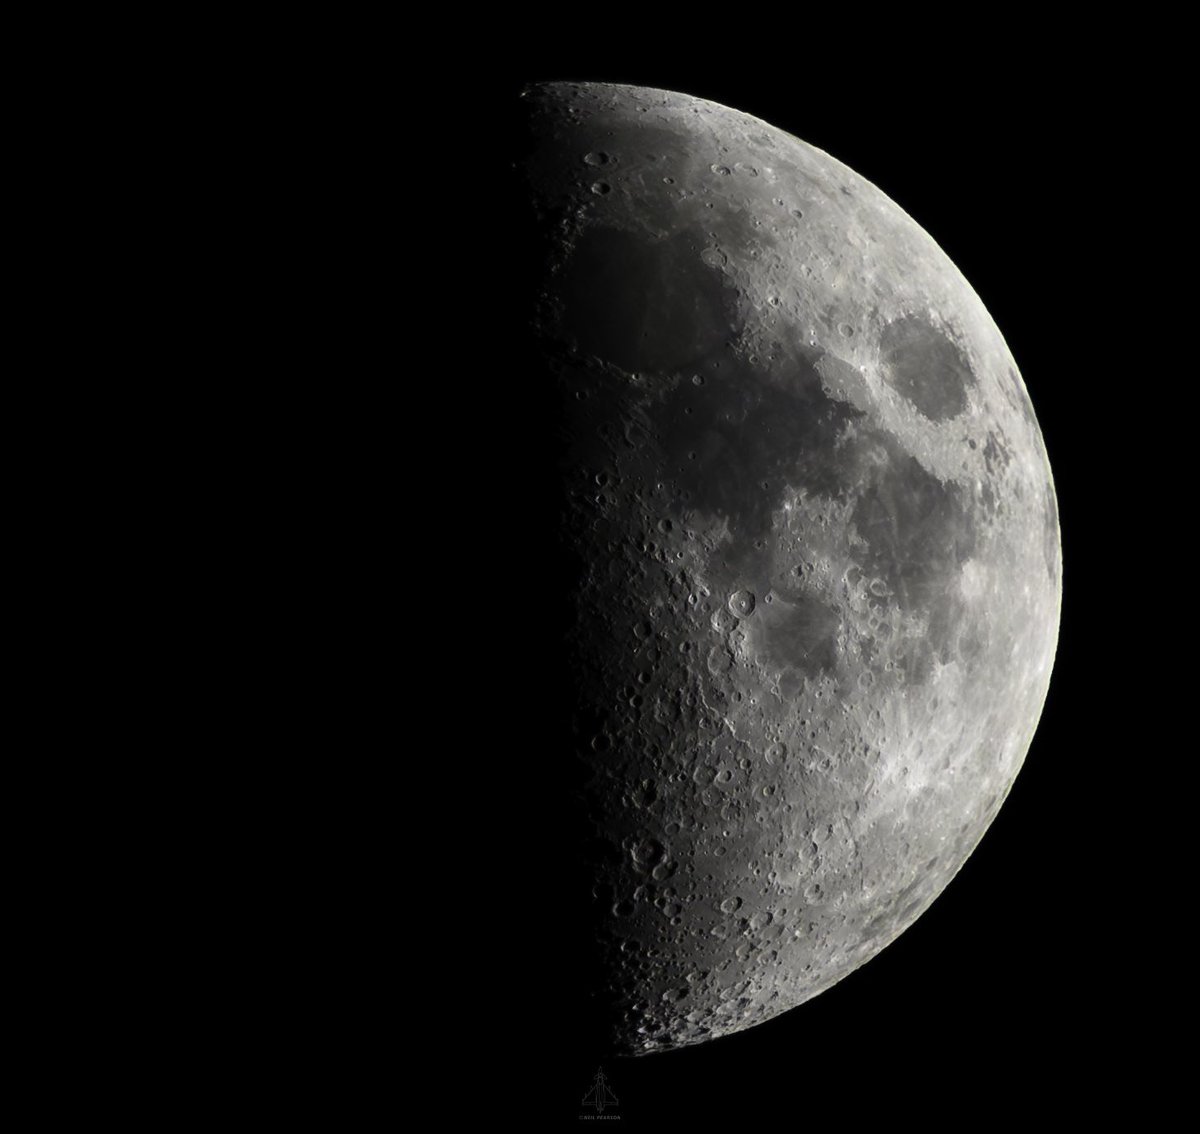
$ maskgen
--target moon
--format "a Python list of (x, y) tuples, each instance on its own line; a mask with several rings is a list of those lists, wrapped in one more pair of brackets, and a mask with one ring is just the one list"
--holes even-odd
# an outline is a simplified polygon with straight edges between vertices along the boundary
[(1061, 599), (1059, 526), (1051, 470), (1029, 396), (1009, 349), (976, 293), (929, 235), (878, 189), (831, 156), (751, 116), (686, 94), (620, 85), (545, 83), (522, 95), (528, 146), (518, 170), (536, 220), (536, 365), (527, 380), (558, 408), (562, 546), (566, 627), (558, 659), (571, 685), (571, 751), (553, 755), (540, 774), (568, 780), (588, 919), (589, 995), (613, 1052), (644, 1055), (738, 1032), (804, 1003), (865, 963), (913, 923), (954, 877), (996, 816), (1025, 758), (1046, 697), (1056, 647)]

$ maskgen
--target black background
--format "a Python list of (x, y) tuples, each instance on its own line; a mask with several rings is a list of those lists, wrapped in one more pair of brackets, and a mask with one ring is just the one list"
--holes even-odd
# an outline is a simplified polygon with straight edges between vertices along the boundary
[[(1146, 318), (1145, 227), (1170, 171), (1147, 171), (1157, 110), (1154, 88), (1117, 48), (1064, 37), (1050, 44), (1032, 33), (995, 46), (991, 31), (961, 31), (954, 42), (893, 43), (881, 28), (865, 39), (847, 10), (843, 41), (826, 51), (792, 37), (772, 45), (778, 59), (749, 58), (740, 33), (715, 30), (705, 49), (589, 50), (573, 35), (536, 47), (502, 46), (473, 56), (471, 98), (489, 102), (488, 161), (510, 159), (505, 104), (526, 82), (553, 79), (623, 82), (688, 92), (748, 112), (826, 151), (878, 186), (927, 230), (963, 272), (1003, 332), (1028, 388), (1054, 471), (1062, 531), (1064, 596), (1058, 656), (1042, 720), (1022, 771), (998, 817), (959, 875), (914, 926), (869, 963), (815, 1000), (745, 1033), (686, 1050), (633, 1060), (601, 1059), (564, 1014), (574, 970), (545, 862), (553, 857), (554, 826), (512, 833), (497, 846), (485, 949), (455, 1028), (454, 1072), (473, 1084), (448, 1105), (581, 1127), (579, 1102), (602, 1063), (624, 1128), (734, 1120), (746, 1125), (897, 1120), (956, 1127), (1002, 1112), (1072, 1121), (1121, 1101), (1150, 1108), (1174, 1082), (1146, 1004), (1170, 1012), (1170, 993), (1147, 992), (1176, 961), (1177, 949), (1163, 947), (1164, 915), (1149, 888), (1161, 787), (1147, 771), (1162, 744), (1146, 708), (1155, 701), (1151, 604), (1130, 595), (1146, 591), (1135, 549), (1157, 522), (1147, 489), (1158, 464), (1136, 388), (1141, 370), (1133, 340)], [(558, 696), (552, 650), (532, 641), (488, 670), (497, 706), (510, 698), (509, 664), (533, 673), (544, 707)], [(518, 728), (500, 788), (513, 793), (509, 773), (523, 779), (521, 821), (533, 813), (549, 773), (533, 732)], [(511, 486), (537, 476), (511, 455), (503, 471)], [(506, 520), (494, 519), (487, 538), (520, 543)], [(503, 254), (481, 271), (503, 281)]]

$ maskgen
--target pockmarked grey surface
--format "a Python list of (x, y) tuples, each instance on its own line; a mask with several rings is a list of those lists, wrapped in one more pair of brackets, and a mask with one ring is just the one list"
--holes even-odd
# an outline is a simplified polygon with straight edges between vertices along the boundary
[(731, 1033), (803, 1003), (868, 960), (917, 919), (963, 865), (1003, 803), (1029, 747), (1048, 689), (1060, 614), (1060, 542), (1051, 472), (1028, 394), (1005, 342), (975, 292), (931, 238), (879, 190), (828, 155), (748, 115), (684, 94), (605, 84), (546, 84), (525, 92), (535, 146), (522, 171), (550, 238), (536, 326), (564, 411), (565, 545), (577, 563), (564, 656), (576, 690), (575, 732), (580, 822), (587, 826), (591, 895), (613, 1046), (627, 1054), (661, 1050)]

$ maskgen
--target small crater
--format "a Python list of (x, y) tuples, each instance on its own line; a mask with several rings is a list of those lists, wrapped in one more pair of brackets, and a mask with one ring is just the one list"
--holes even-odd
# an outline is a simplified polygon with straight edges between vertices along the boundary
[(747, 590), (739, 590), (731, 595), (728, 601), (729, 610), (740, 618), (747, 618), (755, 611), (756, 599), (754, 594)]
[(666, 857), (666, 850), (657, 840), (647, 839), (637, 844), (631, 852), (635, 866), (645, 870), (651, 868), (662, 862)]

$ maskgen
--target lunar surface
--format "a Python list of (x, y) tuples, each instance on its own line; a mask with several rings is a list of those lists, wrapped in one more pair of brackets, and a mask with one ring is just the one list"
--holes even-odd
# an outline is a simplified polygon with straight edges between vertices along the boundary
[(635, 1055), (688, 1045), (741, 1030), (803, 1003), (862, 965), (912, 924), (954, 877), (1000, 809), (1027, 752), (1048, 690), (1060, 612), (1060, 543), (1051, 472), (1027, 391), (1004, 340), (971, 287), (930, 237), (878, 189), (825, 153), (751, 116), (685, 94), (606, 84), (543, 84), (524, 92), (526, 144), (517, 168), (536, 228), (535, 396), (558, 402), (565, 627), (554, 663), (570, 676), (571, 750), (538, 754), (540, 778), (562, 777), (569, 785), (588, 915), (587, 941), (555, 943), (587, 956), (589, 991), (613, 1051)]

